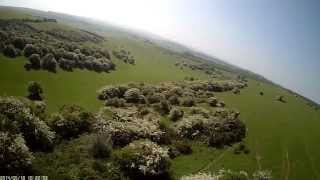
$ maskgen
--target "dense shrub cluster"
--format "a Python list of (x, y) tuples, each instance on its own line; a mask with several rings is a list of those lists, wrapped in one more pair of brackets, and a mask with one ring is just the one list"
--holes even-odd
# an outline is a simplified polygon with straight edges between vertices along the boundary
[[(210, 106), (217, 107), (223, 107), (225, 106), (224, 102), (218, 100), (214, 97), (213, 92), (216, 91), (224, 91), (231, 90), (237, 87), (244, 86), (240, 83), (236, 82), (222, 82), (196, 81), (190, 82), (182, 81), (184, 82), (168, 83), (163, 83), (160, 85), (153, 85), (155, 86), (140, 84), (133, 84), (129, 85), (115, 86), (109, 85), (101, 89), (98, 93), (98, 99), (103, 100), (107, 100), (106, 105), (109, 106), (116, 106), (114, 107), (127, 106), (124, 104), (123, 106), (123, 98), (127, 103), (153, 105), (152, 106), (154, 109), (163, 115), (168, 114), (173, 106), (179, 106), (190, 107), (195, 106), (199, 103), (208, 102)], [(216, 88), (212, 88), (213, 84)]]
[(0, 172), (4, 175), (24, 175), (30, 171), (31, 167), (31, 162), (34, 157), (33, 156), (29, 149), (26, 145), (24, 138), (20, 135), (16, 134), (11, 134), (7, 132), (0, 131)]
[(13, 58), (17, 56), (18, 54), (18, 53), (14, 46), (10, 44), (10, 45), (5, 46), (3, 50), (3, 54), (6, 56)]
[(209, 133), (211, 133), (208, 142), (210, 146), (217, 147), (221, 147), (225, 145), (230, 145), (233, 143), (241, 141), (245, 136), (246, 135), (246, 131), (244, 123), (237, 119), (227, 119), (222, 122), (223, 123), (218, 123), (216, 124), (214, 129)]
[(111, 112), (112, 116), (110, 119), (110, 109), (106, 108), (102, 108), (97, 114), (96, 117), (98, 121), (96, 127), (99, 132), (105, 132), (110, 133), (113, 141), (114, 145), (120, 146), (124, 146), (135, 140), (142, 138), (148, 138), (158, 143), (163, 138), (164, 132), (159, 129), (158, 120), (159, 122), (160, 117), (153, 113), (149, 113), (148, 115), (141, 117), (139, 111), (136, 109), (125, 109), (127, 110), (119, 109), (112, 109)]
[(125, 93), (124, 96), (124, 100), (125, 98), (127, 102), (137, 103), (138, 102), (142, 100), (140, 99), (142, 99), (140, 90), (137, 88), (130, 88), (132, 89), (128, 89)]
[(242, 140), (246, 135), (246, 131), (244, 123), (240, 121), (233, 111), (229, 111), (231, 112), (226, 112), (227, 116), (222, 116), (219, 114), (208, 114), (199, 112), (199, 113), (186, 117), (179, 121), (175, 124), (175, 128), (179, 136), (191, 139), (198, 137), (207, 139), (210, 146), (219, 147), (226, 145), (230, 145), (234, 143)]
[(0, 97), (0, 115), (4, 118), (1, 118), (2, 126), (6, 126), (5, 130), (11, 133), (17, 134), (21, 133), (26, 141), (27, 145), (32, 149), (41, 149), (46, 150), (52, 148), (53, 142), (55, 135), (55, 133), (51, 131), (44, 121), (41, 121), (31, 107), (31, 102), (25, 102), (21, 100), (15, 98), (9, 97)]
[(117, 58), (121, 60), (126, 63), (133, 64), (135, 64), (135, 58), (131, 55), (130, 51), (127, 51), (123, 49), (122, 49), (118, 51), (113, 51), (113, 55)]
[(129, 88), (130, 87), (124, 86), (114, 86), (110, 85), (103, 87), (100, 91), (99, 89), (98, 95), (98, 99), (101, 100), (106, 100), (114, 98), (123, 98), (124, 96), (124, 95)]
[[(118, 108), (116, 114), (113, 118), (104, 118), (103, 124), (109, 130), (111, 129), (112, 138), (116, 145), (123, 146), (139, 138), (154, 138), (162, 140), (166, 144), (171, 142), (166, 140), (171, 132), (167, 133), (167, 128), (163, 129), (159, 116), (167, 116), (172, 122), (173, 132), (181, 138), (187, 138), (191, 139), (198, 138), (204, 139), (212, 146), (218, 146), (220, 140), (222, 145), (228, 145), (240, 141), (245, 137), (245, 125), (238, 119), (239, 113), (231, 111), (226, 111), (222, 109), (217, 109), (214, 113), (202, 108), (197, 107), (197, 102), (208, 102), (210, 106), (217, 107), (224, 107), (224, 103), (213, 96), (210, 86), (211, 82), (201, 81), (185, 82), (179, 83), (163, 83), (159, 85), (133, 84), (118, 86), (109, 85), (100, 90), (98, 97), (101, 100), (106, 100), (106, 105), (113, 107), (126, 107), (119, 112)], [(148, 127), (148, 131), (140, 126)], [(152, 132), (160, 132), (153, 136)], [(237, 83), (228, 83), (234, 85), (235, 88)], [(154, 124), (158, 122), (158, 126)], [(224, 82), (221, 86), (224, 87)], [(146, 112), (141, 110), (147, 110)]]
[(93, 114), (87, 111), (81, 107), (76, 105), (66, 105), (61, 108), (59, 112), (51, 115), (51, 117), (49, 121), (49, 126), (59, 135), (63, 138), (69, 138), (76, 137), (81, 134), (85, 132), (89, 132), (92, 130), (95, 119)]
[[(74, 30), (68, 30), (56, 29), (44, 31), (39, 31), (32, 26), (21, 20), (0, 20), (0, 39), (1, 37), (0, 51), (6, 56), (13, 58), (22, 54), (29, 59), (25, 66), (27, 70), (35, 69), (33, 70), (43, 69), (55, 73), (58, 66), (62, 69), (67, 71), (71, 71), (75, 68), (84, 69), (100, 72), (107, 72), (115, 70), (115, 64), (111, 61), (111, 57), (109, 51), (100, 47), (101, 42), (103, 42), (104, 38), (96, 34), (81, 30), (78, 31)], [(131, 56), (128, 60), (129, 63), (133, 64)], [(87, 43), (99, 44), (88, 46)]]
[(55, 135), (50, 129), (45, 122), (40, 120), (40, 115), (44, 112), (43, 108), (38, 101), (32, 102), (26, 99), (19, 99), (11, 97), (0, 97), (0, 171), (6, 175), (25, 175), (26, 173), (30, 173), (33, 156), (30, 150), (51, 150), (53, 146)]
[(151, 177), (164, 176), (168, 174), (170, 165), (169, 160), (168, 150), (159, 146), (159, 145), (148, 140), (141, 140), (139, 141), (135, 141), (131, 143), (127, 146), (122, 149), (116, 154), (116, 158), (119, 163), (121, 167), (129, 176), (137, 178), (138, 177)]

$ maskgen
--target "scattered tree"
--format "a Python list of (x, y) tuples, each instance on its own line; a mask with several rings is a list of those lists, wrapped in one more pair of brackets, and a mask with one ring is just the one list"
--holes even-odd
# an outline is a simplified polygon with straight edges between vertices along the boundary
[(30, 83), (29, 81), (28, 90), (28, 94), (29, 92), (28, 97), (29, 99), (35, 101), (42, 101), (43, 99), (42, 95), (43, 91), (42, 87), (41, 86), (38, 82), (32, 81)]
[(7, 56), (11, 58), (15, 58), (17, 55), (18, 54), (14, 46), (10, 44), (10, 45), (5, 46), (3, 52), (4, 55)]
[(41, 64), (40, 55), (38, 54), (31, 54), (33, 55), (29, 56), (28, 60), (29, 60), (31, 67), (31, 68), (35, 69), (39, 69), (41, 68)]
[(47, 70), (51, 72), (56, 72), (57, 61), (56, 60), (53, 55), (53, 54), (50, 53), (46, 55), (41, 59), (42, 64), (41, 65), (42, 68)]

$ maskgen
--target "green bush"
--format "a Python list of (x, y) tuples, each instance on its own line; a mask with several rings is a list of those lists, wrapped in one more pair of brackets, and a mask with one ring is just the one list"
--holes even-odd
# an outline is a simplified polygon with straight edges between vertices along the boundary
[(173, 95), (169, 97), (168, 100), (171, 105), (179, 105), (180, 104), (180, 100), (178, 96), (174, 95)]
[(41, 67), (41, 62), (40, 55), (38, 54), (33, 54), (28, 58), (29, 64), (30, 62), (30, 67), (33, 69), (40, 69)]
[(216, 107), (218, 102), (217, 98), (213, 97), (210, 97), (208, 100), (208, 104), (213, 107)]
[(40, 54), (40, 53), (37, 48), (33, 45), (31, 44), (27, 44), (24, 48), (23, 52), (24, 50), (24, 56), (27, 57), (31, 56), (33, 54)]
[(26, 40), (23, 38), (17, 37), (19, 38), (15, 38), (13, 41), (13, 45), (15, 46), (15, 48), (21, 49), (19, 50), (23, 50), (26, 44)]
[(125, 93), (126, 92), (128, 88), (125, 86), (114, 86), (110, 85), (105, 87), (103, 87), (100, 91), (99, 89), (98, 95), (98, 99), (101, 100), (105, 100), (114, 98), (118, 97), (116, 98), (122, 98)]
[(171, 109), (169, 116), (169, 119), (173, 121), (176, 121), (182, 118), (184, 114), (184, 111), (178, 108), (175, 108)]
[(9, 97), (10, 98), (4, 98), (0, 97), (0, 114), (7, 118), (4, 122), (8, 125), (5, 126), (11, 127), (15, 129), (15, 133), (21, 133), (26, 141), (26, 144), (32, 149), (50, 150), (53, 146), (53, 142), (55, 137), (55, 133), (51, 131), (45, 122), (40, 120), (38, 116), (33, 112), (29, 104), (24, 102), (21, 100)]
[(76, 137), (81, 134), (85, 132), (91, 132), (93, 124), (95, 121), (93, 114), (87, 111), (81, 107), (76, 105), (66, 105), (61, 108), (59, 113), (56, 113), (51, 116), (49, 123), (50, 127), (59, 135), (64, 138), (69, 138)]
[(100, 133), (96, 135), (95, 135), (93, 144), (91, 150), (92, 148), (92, 153), (95, 158), (108, 158), (110, 155), (112, 151), (113, 142), (112, 141), (110, 134), (104, 133)]
[(143, 140), (139, 141), (135, 141), (131, 143), (127, 146), (123, 148), (114, 155), (121, 168), (127, 175), (134, 178), (155, 177), (164, 176), (168, 174), (169, 172), (170, 163), (168, 154), (168, 150), (163, 148), (156, 144), (148, 140)]
[(237, 119), (233, 120), (226, 120), (222, 123), (216, 124), (216, 128), (212, 129), (211, 133), (209, 137), (209, 145), (215, 147), (222, 147), (225, 145), (230, 145), (234, 143), (239, 142), (246, 136), (246, 131), (245, 124), (241, 121)]
[(34, 100), (38, 101), (42, 101), (43, 99), (42, 95), (43, 91), (42, 87), (41, 86), (38, 82), (32, 81), (30, 83), (29, 81), (28, 90), (28, 95), (27, 97), (31, 100), (36, 101)]
[(147, 100), (149, 104), (159, 103), (160, 101), (164, 99), (164, 96), (160, 93), (153, 93), (155, 94), (151, 94), (147, 95)]
[(115, 97), (116, 98), (111, 98), (106, 100), (105, 105), (107, 106), (120, 107), (124, 107), (125, 105), (125, 100), (121, 98)]
[(154, 103), (153, 108), (162, 115), (170, 114), (169, 113), (171, 108), (169, 103), (167, 103), (169, 102), (165, 100), (161, 100), (160, 103), (155, 104)]
[(127, 102), (132, 103), (136, 103), (140, 101), (141, 99), (141, 95), (142, 95), (140, 90), (137, 88), (132, 88), (130, 89), (129, 89), (125, 92), (124, 97)]
[(170, 125), (170, 121), (168, 119), (164, 118), (163, 118), (159, 121), (159, 125), (160, 131), (161, 129), (164, 133), (165, 132), (162, 137), (160, 142), (157, 143), (164, 144), (171, 144), (174, 139), (176, 138), (176, 134), (174, 130)]
[(191, 97), (184, 97), (186, 98), (182, 98), (181, 103), (181, 105), (187, 107), (191, 107), (195, 105), (194, 99)]
[(34, 158), (28, 147), (26, 146), (25, 141), (21, 135), (14, 135), (7, 132), (4, 132), (0, 131), (0, 153), (1, 151), (0, 160), (0, 169), (1, 175), (26, 175), (26, 173), (30, 173), (32, 160)]
[(3, 54), (8, 57), (13, 58), (14, 58), (18, 55), (17, 51), (14, 46), (10, 44), (10, 45), (5, 46), (3, 50)]
[(42, 64), (41, 62), (41, 66), (42, 68), (47, 70), (51, 72), (56, 72), (57, 62), (54, 56), (52, 55), (54, 54), (49, 53), (45, 55), (41, 60)]

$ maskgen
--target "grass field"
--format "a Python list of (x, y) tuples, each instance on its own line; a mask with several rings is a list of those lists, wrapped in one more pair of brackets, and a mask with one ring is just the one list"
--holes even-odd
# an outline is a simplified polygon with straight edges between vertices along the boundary
[[(280, 88), (250, 80), (249, 87), (241, 91), (241, 95), (235, 95), (231, 93), (218, 93), (217, 96), (226, 102), (227, 106), (241, 111), (241, 118), (245, 121), (248, 128), (248, 135), (246, 142), (251, 151), (249, 155), (234, 155), (232, 149), (224, 150), (209, 149), (201, 145), (194, 144), (194, 151), (193, 155), (179, 157), (173, 161), (173, 167), (176, 177), (199, 171), (213, 171), (222, 168), (239, 170), (244, 169), (250, 170), (263, 169), (270, 169), (275, 179), (301, 179), (308, 177), (315, 180), (320, 178), (319, 170), (320, 164), (319, 144), (320, 134), (318, 130), (320, 126), (320, 112), (306, 105), (305, 101), (290, 94)], [(60, 71), (56, 74), (40, 71), (26, 72), (23, 67), (25, 58), (9, 59), (2, 56), (0, 62), (1, 81), (0, 91), (1, 95), (25, 96), (26, 92), (27, 81), (34, 80), (39, 81), (43, 85), (48, 106), (50, 112), (56, 111), (63, 104), (73, 103), (81, 105), (93, 111), (99, 108), (101, 104), (96, 98), (96, 90), (107, 84), (114, 83), (121, 83), (133, 81), (150, 82), (157, 82), (171, 80), (180, 80), (189, 75), (206, 78), (205, 74), (186, 70), (182, 71), (173, 66), (172, 60), (162, 59), (161, 54), (148, 62), (148, 55), (144, 55), (144, 58), (140, 58), (136, 66), (132, 66), (117, 62), (118, 70), (108, 74), (77, 70), (73, 72)], [(274, 100), (277, 95), (284, 95), (288, 102), (281, 103)], [(260, 90), (264, 92), (264, 96), (259, 95)]]
[[(7, 58), (1, 55), (0, 58), (0, 80), (1, 84), (0, 89), (0, 95), (4, 95), (25, 96), (28, 82), (32, 80), (40, 82), (44, 88), (45, 96), (48, 106), (50, 112), (55, 111), (63, 105), (71, 102), (86, 107), (90, 110), (96, 110), (101, 104), (96, 98), (98, 89), (108, 84), (112, 84), (123, 83), (132, 81), (151, 82), (156, 82), (174, 80), (181, 80), (187, 76), (191, 76), (201, 78), (208, 78), (208, 76), (199, 71), (192, 71), (188, 69), (181, 70), (174, 66), (177, 57), (171, 57), (158, 51), (155, 47), (146, 46), (142, 43), (135, 46), (128, 43), (126, 43), (125, 48), (131, 51), (137, 60), (136, 65), (129, 65), (115, 59), (114, 61), (117, 65), (117, 70), (110, 73), (99, 73), (82, 70), (74, 70), (74, 72), (68, 72), (59, 70), (56, 74), (43, 71), (34, 71), (26, 72), (23, 66), (26, 62), (25, 57), (19, 57), (15, 59)], [(116, 46), (114, 44), (109, 43), (109, 46)]]
[[(239, 170), (244, 169), (250, 170), (263, 169), (267, 169), (272, 170), (273, 179), (294, 180), (306, 179), (315, 180), (320, 179), (320, 152), (319, 154), (320, 146), (318, 142), (320, 138), (320, 134), (318, 130), (320, 126), (320, 112), (315, 110), (307, 105), (305, 101), (292, 95), (285, 91), (276, 87), (260, 83), (250, 80), (249, 87), (241, 91), (241, 95), (235, 95), (231, 93), (222, 93), (216, 95), (226, 102), (227, 106), (237, 109), (241, 112), (241, 117), (246, 123), (248, 130), (248, 136), (246, 139), (246, 143), (251, 151), (249, 155), (234, 155), (231, 147), (226, 151), (203, 149), (201, 146), (195, 145), (196, 152), (189, 156), (180, 157), (175, 160), (173, 166), (178, 176), (185, 174), (186, 172), (191, 173), (196, 170), (209, 171), (213, 171), (222, 168)], [(284, 95), (288, 101), (287, 103), (281, 103), (274, 100), (277, 95)], [(260, 90), (264, 92), (264, 96), (259, 95)]]
[[(241, 117), (246, 123), (248, 130), (248, 135), (246, 139), (246, 143), (250, 150), (250, 155), (234, 155), (231, 147), (223, 150), (210, 149), (203, 145), (193, 144), (193, 154), (188, 156), (181, 156), (173, 160), (172, 169), (176, 177), (200, 171), (214, 171), (221, 168), (253, 171), (259, 169), (271, 169), (274, 179), (289, 180), (298, 180), (302, 179), (315, 180), (320, 179), (320, 131), (320, 112), (306, 105), (305, 101), (292, 95), (280, 88), (251, 80), (248, 87), (241, 91), (241, 95), (235, 95), (231, 93), (217, 93), (216, 95), (226, 103), (228, 107), (241, 111)], [(117, 70), (110, 73), (97, 73), (84, 70), (77, 70), (73, 72), (59, 71), (55, 74), (44, 71), (33, 71), (27, 72), (23, 67), (26, 61), (23, 57), (12, 59), (0, 55), (0, 95), (25, 96), (27, 92), (27, 83), (32, 80), (40, 82), (44, 89), (44, 93), (49, 112), (53, 112), (63, 105), (72, 103), (80, 105), (92, 111), (96, 111), (102, 104), (96, 98), (96, 91), (105, 85), (134, 81), (155, 83), (163, 81), (170, 81), (181, 80), (187, 76), (191, 76), (203, 79), (209, 78), (204, 73), (187, 69), (181, 70), (173, 65), (178, 60), (183, 60), (173, 55), (165, 54), (161, 48), (131, 37), (110, 36), (106, 33), (107, 39), (105, 46), (111, 50), (121, 47), (130, 51), (136, 57), (136, 66), (129, 65), (116, 60)], [(16, 18), (29, 15), (22, 13), (16, 14), (9, 11), (0, 14), (0, 18), (11, 16)], [(281, 103), (274, 100), (277, 95), (284, 95), (288, 103)], [(264, 92), (264, 96), (259, 95), (260, 90)]]

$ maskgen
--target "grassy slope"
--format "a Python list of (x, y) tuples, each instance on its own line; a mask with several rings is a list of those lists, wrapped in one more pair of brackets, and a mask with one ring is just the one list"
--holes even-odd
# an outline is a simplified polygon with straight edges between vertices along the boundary
[[(242, 119), (246, 121), (248, 132), (247, 144), (252, 152), (248, 155), (234, 155), (230, 147), (227, 151), (210, 149), (200, 145), (194, 145), (194, 153), (189, 156), (180, 157), (174, 160), (172, 167), (177, 177), (186, 174), (202, 170), (215, 170), (223, 167), (233, 169), (247, 169), (252, 170), (260, 168), (273, 170), (274, 179), (306, 179), (320, 179), (320, 156), (318, 152), (320, 148), (318, 141), (320, 134), (317, 130), (320, 125), (320, 111), (315, 111), (306, 105), (305, 101), (298, 99), (278, 88), (273, 86), (262, 84), (252, 81), (247, 89), (243, 90), (239, 96), (228, 93), (216, 94), (226, 102), (229, 107), (234, 107), (240, 110)], [(181, 71), (172, 65), (179, 58), (164, 54), (160, 49), (137, 39), (127, 36), (118, 36), (118, 34), (112, 34), (105, 45), (111, 49), (117, 49), (120, 45), (131, 51), (137, 60), (137, 66), (132, 66), (117, 62), (118, 70), (109, 74), (77, 70), (73, 73), (60, 71), (56, 75), (43, 71), (35, 71), (27, 72), (22, 68), (26, 60), (22, 57), (13, 60), (0, 56), (0, 95), (6, 95), (25, 96), (27, 82), (31, 80), (40, 81), (44, 88), (49, 111), (55, 111), (62, 105), (72, 102), (86, 107), (94, 112), (101, 104), (96, 99), (96, 90), (107, 84), (134, 81), (155, 82), (171, 80), (180, 80), (189, 75), (201, 78), (208, 78), (202, 73), (185, 70)], [(0, 18), (9, 16), (17, 18), (29, 15), (22, 12), (18, 14), (2, 11)], [(275, 102), (274, 97), (280, 94), (284, 94), (289, 101), (285, 104)], [(260, 90), (265, 91), (265, 96), (257, 95)]]
[(70, 103), (75, 103), (86, 107), (90, 110), (95, 110), (101, 105), (96, 98), (96, 91), (105, 85), (109, 84), (130, 82), (131, 81), (156, 82), (172, 80), (181, 80), (186, 76), (192, 76), (200, 78), (207, 78), (207, 75), (198, 71), (192, 71), (187, 69), (181, 70), (174, 66), (174, 64), (178, 58), (164, 54), (158, 50), (158, 48), (139, 42), (124, 39), (120, 39), (116, 42), (108, 41), (107, 46), (114, 48), (124, 45), (124, 48), (132, 52), (136, 59), (136, 65), (132, 66), (121, 62), (119, 60), (115, 60), (117, 66), (117, 70), (110, 73), (97, 73), (84, 70), (76, 70), (73, 72), (60, 71), (55, 74), (44, 71), (34, 71), (26, 72), (23, 67), (27, 59), (21, 57), (14, 59), (7, 58), (1, 55), (0, 58), (0, 81), (2, 85), (0, 87), (0, 95), (4, 95), (25, 96), (27, 83), (32, 80), (38, 81), (43, 85), (46, 99), (49, 111), (55, 111), (62, 105)]
[[(231, 93), (225, 93), (217, 94), (220, 98), (224, 100), (229, 107), (237, 108), (241, 113), (241, 117), (246, 123), (248, 130), (248, 136), (246, 139), (247, 144), (251, 151), (249, 155), (234, 155), (231, 148), (227, 151), (205, 150), (199, 151), (200, 146), (195, 145), (196, 153), (190, 156), (180, 157), (174, 161), (174, 166), (177, 170), (177, 176), (187, 173), (192, 173), (195, 169), (214, 170), (222, 168), (231, 169), (245, 169), (254, 170), (259, 168), (272, 170), (274, 179), (304, 179), (306, 178), (315, 180), (320, 178), (320, 154), (318, 153), (320, 146), (318, 142), (320, 136), (318, 129), (320, 126), (320, 112), (306, 105), (304, 100), (297, 98), (283, 90), (276, 87), (251, 81), (249, 87), (241, 92), (241, 95), (235, 95)], [(285, 95), (288, 100), (288, 103), (281, 103), (274, 100), (275, 96), (281, 94)], [(259, 95), (260, 91), (266, 92), (264, 96)]]

